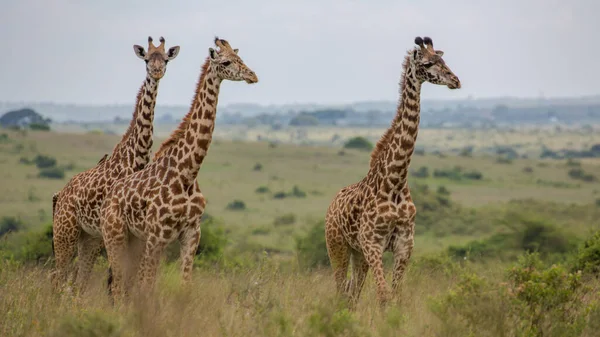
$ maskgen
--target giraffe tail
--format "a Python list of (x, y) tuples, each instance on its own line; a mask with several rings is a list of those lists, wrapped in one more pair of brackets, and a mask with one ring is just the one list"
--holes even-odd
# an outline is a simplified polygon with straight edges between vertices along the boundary
[(57, 192), (53, 194), (52, 199), (52, 218), (53, 222), (52, 229), (52, 241), (51, 239), (52, 251), (53, 255), (55, 256), (54, 238), (53, 236), (54, 222), (54, 218), (56, 206), (59, 195), (60, 192)]

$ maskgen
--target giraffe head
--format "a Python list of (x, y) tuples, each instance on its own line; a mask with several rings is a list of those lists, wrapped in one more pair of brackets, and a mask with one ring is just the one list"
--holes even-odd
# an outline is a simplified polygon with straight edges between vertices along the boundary
[(165, 38), (160, 37), (160, 46), (154, 46), (152, 37), (148, 37), (148, 49), (146, 52), (143, 47), (138, 45), (133, 46), (135, 53), (138, 57), (146, 62), (146, 69), (149, 76), (156, 80), (160, 80), (164, 75), (166, 71), (167, 63), (178, 55), (180, 47), (176, 46), (172, 47), (165, 51)]
[(221, 79), (225, 79), (235, 81), (245, 81), (248, 83), (258, 83), (258, 76), (248, 67), (238, 55), (238, 49), (233, 49), (226, 40), (220, 39), (216, 37), (214, 42), (218, 50), (209, 47), (209, 58), (211, 67)]
[(461, 86), (460, 80), (451, 70), (446, 64), (442, 58), (444, 52), (440, 50), (434, 50), (432, 39), (428, 37), (415, 37), (415, 43), (420, 47), (414, 49), (412, 53), (412, 62), (415, 69), (415, 74), (418, 80), (422, 82), (428, 82), (439, 85), (445, 85), (451, 89), (459, 89)]

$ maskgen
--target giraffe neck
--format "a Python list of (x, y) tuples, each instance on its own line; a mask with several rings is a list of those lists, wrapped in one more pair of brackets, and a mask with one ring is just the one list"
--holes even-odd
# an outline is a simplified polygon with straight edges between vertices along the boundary
[(184, 119), (187, 119), (187, 126), (177, 144), (169, 154), (176, 157), (178, 173), (183, 177), (185, 183), (191, 184), (195, 181), (202, 163), (206, 156), (211, 143), (215, 122), (219, 91), (222, 79), (216, 74), (208, 58), (202, 68), (202, 73), (198, 82), (195, 95), (190, 110)]
[(420, 119), (420, 94), (422, 82), (416, 78), (415, 70), (411, 63), (410, 52), (405, 59), (403, 66), (403, 73), (400, 83), (400, 97), (396, 114), (389, 129), (386, 132), (378, 144), (372, 156), (371, 163), (371, 168), (369, 175), (376, 176), (383, 179), (382, 183), (389, 185), (394, 189), (401, 189), (406, 185), (409, 165), (415, 147)]
[(140, 170), (148, 164), (150, 160), (150, 152), (153, 142), (153, 127), (154, 111), (158, 89), (158, 81), (147, 75), (146, 78), (138, 93), (133, 117), (127, 130), (122, 139), (116, 146), (110, 159), (113, 162), (118, 162), (128, 167), (132, 167), (136, 170)]

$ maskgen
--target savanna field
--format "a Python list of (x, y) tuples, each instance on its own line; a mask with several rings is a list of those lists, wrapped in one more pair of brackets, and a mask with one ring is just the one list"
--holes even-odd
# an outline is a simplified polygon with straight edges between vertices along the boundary
[[(356, 311), (349, 311), (338, 301), (325, 246), (323, 221), (328, 204), (340, 188), (360, 180), (368, 170), (371, 146), (384, 129), (319, 127), (266, 131), (259, 128), (216, 128), (215, 139), (199, 175), (200, 188), (208, 200), (192, 286), (179, 285), (178, 248), (174, 243), (164, 258), (156, 293), (136, 300), (126, 307), (112, 307), (106, 292), (107, 263), (105, 256), (97, 262), (90, 289), (81, 296), (53, 293), (48, 276), (53, 264), (51, 241), (51, 196), (63, 187), (71, 176), (91, 167), (119, 141), (122, 130), (116, 127), (113, 135), (102, 132), (82, 132), (66, 126), (53, 126), (53, 131), (0, 131), (0, 336), (599, 336), (600, 324), (600, 156), (567, 159), (545, 154), (566, 150), (579, 151), (600, 144), (597, 128), (494, 129), (481, 131), (457, 129), (421, 129), (408, 180), (417, 210), (415, 247), (400, 297), (383, 311), (378, 307), (371, 273), (368, 278)], [(155, 150), (172, 127), (158, 126), (154, 143)], [(353, 142), (355, 149), (343, 146), (356, 136), (365, 137)], [(385, 255), (386, 271), (390, 271), (391, 256)], [(302, 140), (291, 141), (301, 132)]]

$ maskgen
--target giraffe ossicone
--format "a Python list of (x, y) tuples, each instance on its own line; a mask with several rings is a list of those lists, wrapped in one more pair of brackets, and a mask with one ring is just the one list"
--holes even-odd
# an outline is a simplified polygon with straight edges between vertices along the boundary
[[(355, 307), (361, 292), (368, 270), (372, 268), (377, 286), (377, 295), (379, 303), (383, 306), (392, 296), (385, 279), (382, 258), (384, 251), (392, 251), (394, 258), (392, 289), (398, 291), (414, 245), (414, 232), (416, 209), (411, 197), (407, 179), (408, 170), (416, 142), (420, 117), (420, 97), (421, 87), (424, 82), (446, 86), (452, 90), (462, 87), (458, 78), (442, 60), (443, 52), (434, 50), (432, 39), (418, 37), (413, 41), (418, 46), (408, 51), (404, 59), (403, 68), (400, 84), (400, 98), (396, 114), (390, 126), (384, 133), (371, 154), (369, 171), (361, 181), (341, 189), (333, 199), (327, 210), (325, 225), (326, 244), (330, 261), (333, 269), (337, 292), (349, 300), (351, 308)], [(347, 273), (352, 260), (352, 272), (349, 280)]]

